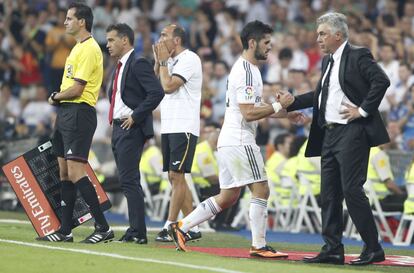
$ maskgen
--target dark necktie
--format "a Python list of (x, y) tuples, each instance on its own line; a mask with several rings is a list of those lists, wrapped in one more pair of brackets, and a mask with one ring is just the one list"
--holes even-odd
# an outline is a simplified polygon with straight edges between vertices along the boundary
[(323, 84), (321, 92), (321, 101), (319, 109), (318, 124), (321, 128), (326, 124), (325, 116), (327, 100), (328, 96), (329, 89), (329, 85), (331, 72), (334, 62), (332, 55), (330, 55), (329, 62), (328, 61), (329, 68), (328, 72), (323, 83)]
[(118, 78), (121, 66), (122, 66), (122, 62), (118, 62), (117, 67), (115, 74), (112, 91), (111, 101), (108, 119), (109, 117), (109, 123), (112, 124), (113, 118), (113, 113), (115, 102), (115, 100), (117, 89)]

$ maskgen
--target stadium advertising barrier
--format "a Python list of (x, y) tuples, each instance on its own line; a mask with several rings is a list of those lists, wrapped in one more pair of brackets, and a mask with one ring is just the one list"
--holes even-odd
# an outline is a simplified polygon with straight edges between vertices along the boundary
[[(43, 236), (50, 234), (59, 229), (62, 210), (60, 192), (59, 168), (57, 158), (52, 152), (52, 143), (49, 141), (29, 151), (3, 166), (2, 169), (18, 198), (38, 235)], [(73, 215), (73, 228), (92, 218), (86, 203), (78, 192)], [(89, 164), (87, 164), (87, 175), (92, 182), (97, 193), (102, 210), (106, 210), (110, 208), (111, 204), (106, 194), (100, 184), (94, 172)]]

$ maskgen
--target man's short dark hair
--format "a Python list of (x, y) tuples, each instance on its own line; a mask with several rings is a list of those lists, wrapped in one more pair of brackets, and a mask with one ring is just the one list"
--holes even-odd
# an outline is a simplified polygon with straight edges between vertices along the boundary
[(286, 138), (290, 137), (292, 135), (288, 133), (284, 133), (277, 135), (274, 139), (273, 144), (275, 149), (277, 149), (278, 146), (284, 144), (286, 140)]
[(409, 72), (410, 70), (410, 73), (412, 73), (412, 69), (410, 64), (408, 62), (404, 61), (403, 61), (399, 63), (399, 67), (406, 67)]
[(75, 2), (69, 5), (68, 9), (72, 9), (73, 8), (75, 9), (75, 13), (74, 14), (77, 19), (84, 19), (85, 21), (85, 27), (88, 32), (90, 32), (92, 31), (93, 19), (93, 14), (91, 8), (83, 3)]
[(303, 136), (295, 136), (291, 144), (289, 153), (289, 157), (297, 156), (300, 150), (300, 149), (304, 143), (307, 139), (307, 137)]
[(382, 20), (385, 26), (388, 27), (394, 27), (396, 26), (396, 22), (394, 16), (390, 14), (383, 14), (382, 16)]
[(384, 42), (384, 44), (383, 42), (380, 46), (381, 48), (385, 47), (389, 47), (391, 50), (395, 52), (395, 46), (393, 44)]
[(127, 37), (130, 44), (130, 45), (134, 45), (134, 33), (131, 27), (128, 25), (124, 23), (119, 23), (117, 24), (112, 24), (107, 27), (106, 32), (115, 31), (117, 32), (117, 36), (121, 38), (126, 36)]
[(279, 60), (288, 59), (292, 59), (293, 57), (293, 53), (291, 49), (287, 47), (282, 48), (279, 52), (278, 57)]
[(273, 31), (272, 28), (268, 25), (260, 21), (256, 20), (251, 22), (250, 22), (246, 25), (244, 27), (241, 32), (240, 36), (243, 47), (246, 51), (249, 47), (248, 43), (250, 39), (254, 39), (258, 44), (260, 40), (264, 38), (266, 34), (272, 34)]
[(186, 40), (186, 33), (183, 27), (177, 25), (173, 25), (174, 27), (173, 33), (173, 37), (179, 37), (181, 40), (181, 45), (184, 46), (185, 46), (187, 41)]

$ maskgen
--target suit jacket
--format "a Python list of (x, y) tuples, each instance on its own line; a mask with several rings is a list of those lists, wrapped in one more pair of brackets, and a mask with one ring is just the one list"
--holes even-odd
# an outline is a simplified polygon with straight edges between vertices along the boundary
[[(386, 129), (378, 110), (380, 104), (390, 83), (388, 77), (375, 61), (369, 50), (365, 48), (356, 47), (347, 43), (341, 57), (339, 72), (339, 80), (341, 88), (350, 101), (367, 112), (369, 116), (365, 118), (362, 117), (353, 121), (363, 125), (368, 137), (368, 142), (371, 147), (389, 142), (389, 137)], [(322, 75), (315, 90), (305, 94), (295, 97), (294, 103), (288, 107), (288, 111), (306, 108), (313, 106), (313, 115), (308, 142), (305, 155), (309, 157), (321, 155), (322, 145), (324, 134), (324, 129), (320, 128), (318, 124), (319, 106), (318, 98), (322, 87), (322, 79), (328, 66), (329, 56), (327, 55), (323, 58), (322, 65)]]
[[(164, 96), (164, 91), (159, 81), (155, 75), (153, 68), (149, 61), (144, 58), (137, 58), (133, 51), (126, 62), (122, 75), (121, 90), (121, 96), (123, 103), (133, 110), (132, 117), (136, 125), (140, 126), (146, 138), (150, 138), (154, 135), (152, 111), (159, 105)], [(111, 101), (112, 95), (112, 89), (115, 71), (114, 71), (111, 84), (108, 91), (108, 96)]]

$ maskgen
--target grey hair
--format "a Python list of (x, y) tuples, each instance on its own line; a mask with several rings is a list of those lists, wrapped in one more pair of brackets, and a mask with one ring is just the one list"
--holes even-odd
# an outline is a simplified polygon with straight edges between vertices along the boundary
[(318, 26), (321, 24), (326, 24), (330, 26), (333, 35), (337, 32), (340, 32), (345, 40), (347, 40), (349, 36), (349, 34), (347, 22), (347, 18), (344, 14), (340, 13), (333, 12), (329, 12), (319, 17), (316, 21), (316, 22)]

